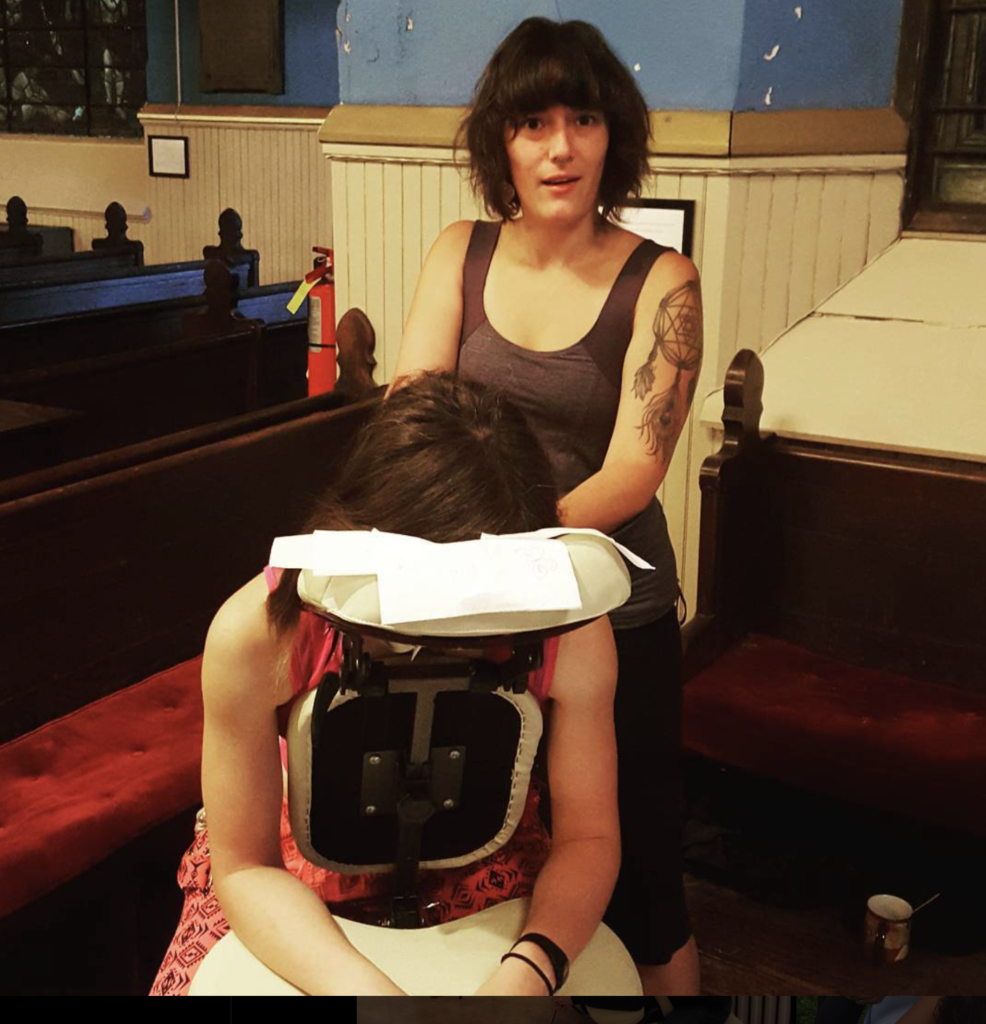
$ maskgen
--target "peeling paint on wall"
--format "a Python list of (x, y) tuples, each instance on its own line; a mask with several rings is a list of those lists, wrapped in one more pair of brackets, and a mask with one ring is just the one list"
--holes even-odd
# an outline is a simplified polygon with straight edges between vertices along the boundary
[(775, 44), (769, 52), (763, 55), (763, 59), (766, 61), (770, 61), (774, 59), (778, 53), (780, 49), (780, 44)]
[(764, 103), (766, 106), (770, 106), (772, 102), (772, 94), (773, 88), (772, 86), (768, 88), (764, 98)]
[(797, 6), (794, 8), (794, 12), (796, 19), (800, 21), (802, 17), (803, 10), (801, 6)]

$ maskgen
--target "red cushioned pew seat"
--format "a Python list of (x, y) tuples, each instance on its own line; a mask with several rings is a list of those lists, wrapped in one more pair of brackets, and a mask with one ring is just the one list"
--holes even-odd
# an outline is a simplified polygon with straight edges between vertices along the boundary
[(684, 686), (683, 749), (756, 775), (784, 781), (794, 787), (885, 810), (926, 823), (986, 835), (982, 803), (986, 785), (986, 696), (880, 670), (856, 666), (771, 637), (750, 633)]
[(142, 834), (171, 819), (201, 799), (200, 774), (203, 719), (199, 656), (112, 694), (0, 746), (0, 879), (0, 918), (10, 914), (86, 871)]

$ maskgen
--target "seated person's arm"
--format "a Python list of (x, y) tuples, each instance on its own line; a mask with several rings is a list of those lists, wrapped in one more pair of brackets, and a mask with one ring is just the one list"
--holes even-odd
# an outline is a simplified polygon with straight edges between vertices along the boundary
[(315, 892), (284, 869), (280, 845), (280, 827), (283, 787), (276, 718), (276, 683), (281, 647), (265, 616), (266, 585), (262, 574), (240, 589), (220, 608), (208, 632), (203, 663), (204, 726), (202, 783), (210, 843), (213, 881), (217, 897), (233, 931), (250, 951), (280, 976), (310, 994), (401, 994), (401, 990), (355, 950)]
[[(608, 617), (604, 616), (561, 638), (551, 692), (553, 703), (547, 741), (552, 827), (552, 850), (536, 881), (529, 917), (523, 931), (541, 933), (561, 947), (571, 962), (580, 954), (600, 924), (617, 879), (620, 862), (620, 837), (617, 801), (617, 766), (613, 708), (617, 667), (616, 650)], [(516, 950), (536, 961), (552, 981), (550, 963), (539, 948), (527, 942)]]
[(395, 383), (402, 376), (411, 376), (420, 371), (433, 370), (456, 371), (463, 312), (462, 283), (463, 266), (473, 227), (472, 222), (461, 221), (450, 225), (436, 239), (423, 265), (403, 332), (393, 379), (386, 393), (388, 398), (394, 389)]

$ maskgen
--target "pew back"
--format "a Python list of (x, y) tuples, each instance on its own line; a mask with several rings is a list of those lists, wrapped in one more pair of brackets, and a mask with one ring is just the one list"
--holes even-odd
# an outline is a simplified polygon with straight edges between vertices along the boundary
[[(91, 272), (86, 279), (64, 282), (60, 280), (40, 280), (0, 283), (0, 323), (11, 324), (93, 310), (200, 294), (203, 289), (204, 261), (186, 261), (136, 269), (116, 270), (110, 278)], [(230, 270), (237, 278), (240, 289), (257, 286), (257, 254), (249, 253), (231, 262)]]
[(312, 497), (328, 483), (382, 393), (372, 399), (340, 408), (343, 397), (335, 392), (195, 432), (150, 443), (136, 453), (111, 453), (103, 469), (90, 463), (91, 477), (61, 481), (49, 470), (47, 490), (10, 497), (0, 505), (0, 558), (8, 583), (0, 592), (0, 652), (5, 668), (0, 681), (0, 744), (201, 652), (208, 621), (225, 598), (265, 565), (272, 537), (298, 529)]
[[(201, 312), (206, 306), (206, 295), (196, 294), (66, 314), (23, 322), (0, 325), (0, 373), (10, 372), (51, 365), (70, 360), (94, 357), (176, 341), (182, 334), (182, 319), (186, 313)], [(236, 299), (236, 310), (245, 317), (264, 321), (267, 325), (305, 321), (307, 317), (307, 299), (293, 319), (285, 307), (297, 287), (294, 282), (240, 289)]]

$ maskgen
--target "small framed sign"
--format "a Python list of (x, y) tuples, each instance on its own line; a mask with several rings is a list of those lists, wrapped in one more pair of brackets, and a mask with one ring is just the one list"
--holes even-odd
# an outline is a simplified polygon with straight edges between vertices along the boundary
[(162, 136), (148, 136), (149, 175), (154, 176), (162, 176), (184, 178), (189, 178), (188, 141), (187, 137)]
[(672, 247), (685, 256), (692, 258), (695, 200), (640, 199), (627, 201), (620, 214), (619, 225), (661, 245)]

